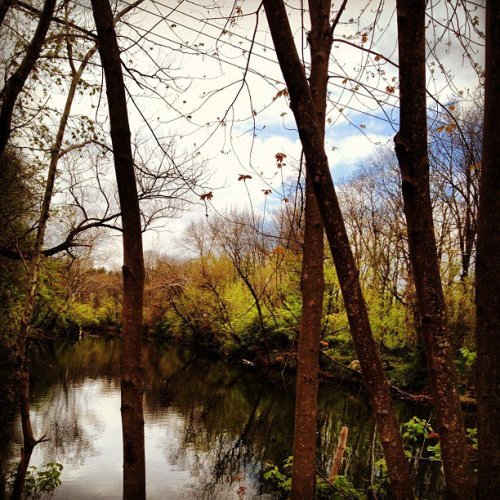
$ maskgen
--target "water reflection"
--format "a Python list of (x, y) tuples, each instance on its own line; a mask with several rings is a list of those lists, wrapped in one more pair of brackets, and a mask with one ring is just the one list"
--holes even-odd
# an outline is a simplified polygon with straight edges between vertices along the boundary
[[(279, 373), (262, 374), (251, 368), (225, 362), (183, 347), (148, 343), (144, 350), (145, 392), (144, 402), (147, 492), (149, 498), (239, 498), (237, 491), (244, 486), (247, 498), (270, 498), (259, 483), (259, 473), (264, 462), (280, 464), (291, 454), (293, 425), (293, 379), (282, 378)], [(53, 498), (122, 498), (122, 459), (118, 341), (87, 337), (76, 343), (38, 344), (33, 354), (32, 419), (35, 433), (48, 435), (51, 440), (36, 447), (31, 461), (35, 465), (56, 462), (64, 463), (61, 486)], [(369, 477), (373, 447), (373, 423), (364, 397), (332, 384), (323, 384), (320, 393), (320, 438), (319, 467), (324, 473), (330, 467), (341, 426), (349, 426), (349, 445), (353, 451), (348, 466), (350, 475), (360, 488)], [(12, 426), (0, 452), (15, 462), (21, 440), (17, 426)]]

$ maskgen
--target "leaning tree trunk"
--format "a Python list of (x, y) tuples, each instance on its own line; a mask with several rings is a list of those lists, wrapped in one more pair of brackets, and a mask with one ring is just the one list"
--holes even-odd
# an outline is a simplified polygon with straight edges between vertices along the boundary
[(121, 400), (124, 476), (123, 485), (123, 497), (135, 500), (145, 498), (145, 467), (143, 406), (142, 325), (144, 278), (144, 270), (140, 210), (139, 205), (131, 146), (131, 137), (128, 119), (124, 80), (121, 67), (120, 53), (114, 28), (111, 8), (108, 0), (92, 0), (92, 7), (97, 29), (100, 55), (105, 76), (109, 110), (111, 134), (122, 221), (124, 261), (123, 268), (122, 346), (121, 353)]
[(351, 332), (384, 451), (391, 483), (393, 498), (407, 499), (412, 497), (412, 489), (407, 460), (404, 453), (400, 431), (392, 404), (389, 384), (386, 380), (371, 329), (366, 306), (359, 281), (359, 273), (356, 267), (328, 164), (322, 137), (319, 131), (313, 101), (304, 70), (295, 46), (285, 7), (282, 0), (264, 0), (263, 2), (277, 55), (290, 94), (290, 103), (297, 125), (306, 160), (306, 166), (313, 183), (315, 192), (337, 273), (344, 300)]
[(11, 6), (12, 2), (12, 0), (1, 0), (0, 3), (0, 27), (2, 26), (3, 22), (8, 11)]
[(471, 486), (468, 453), (454, 365), (453, 352), (450, 339), (436, 247), (430, 191), (427, 133), (425, 62), (425, 0), (397, 0), (400, 90), (400, 130), (394, 140), (402, 178), (402, 192), (408, 231), (409, 252), (416, 290), (418, 314), (430, 377), (442, 450), (443, 463), (448, 494), (453, 498), (470, 498)]
[[(44, 6), (34, 35), (21, 62), (14, 73), (10, 76), (1, 92), (2, 103), (0, 111), (0, 157), (2, 156), (10, 136), (12, 117), (15, 103), (20, 92), (21, 92), (28, 77), (40, 55), (51, 21), (57, 0), (45, 0)], [(3, 2), (2, 9), (5, 4), (6, 13), (8, 6), (8, 2)]]
[[(301, 282), (302, 302), (302, 317), (299, 337), (296, 388), (292, 481), (291, 492), (292, 499), (310, 499), (314, 497), (316, 478), (317, 408), (319, 361), (319, 346), (321, 329), (324, 286), (323, 258), (324, 254), (324, 231), (321, 216), (314, 192), (311, 176), (306, 172), (306, 185), (304, 223), (304, 235)], [(329, 20), (331, 1), (319, 2), (314, 0), (309, 2), (310, 6), (311, 30), (309, 35), (311, 58), (311, 70), (309, 82), (316, 112), (320, 134), (324, 138), (326, 99), (329, 57), (332, 43), (332, 37)]]
[(486, 54), (485, 77), (485, 106), (483, 148), (481, 169), (476, 268), (476, 316), (478, 424), (479, 452), (479, 472), (478, 497), (482, 499), (500, 498), (500, 321), (499, 317), (500, 309), (500, 168), (500, 142), (498, 136), (500, 124), (500, 3), (496, 0), (488, 0), (486, 6)]

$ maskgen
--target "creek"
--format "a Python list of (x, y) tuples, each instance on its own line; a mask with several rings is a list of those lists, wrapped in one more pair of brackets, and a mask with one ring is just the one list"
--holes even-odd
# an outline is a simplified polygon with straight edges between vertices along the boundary
[[(270, 490), (261, 482), (261, 472), (266, 463), (281, 465), (293, 451), (294, 376), (274, 369), (264, 373), (258, 369), (179, 345), (147, 342), (144, 347), (145, 390), (144, 403), (147, 488), (148, 499), (217, 498), (272, 498)], [(40, 342), (33, 345), (31, 368), (32, 377), (31, 414), (36, 437), (46, 434), (50, 441), (36, 445), (31, 462), (36, 467), (55, 461), (63, 464), (62, 483), (53, 496), (57, 499), (117, 499), (122, 497), (122, 460), (119, 369), (120, 343), (118, 339), (88, 336), (77, 341)], [(368, 488), (374, 457), (378, 458), (380, 451), (374, 437), (374, 425), (364, 393), (338, 383), (324, 382), (320, 386), (319, 407), (319, 436), (318, 469), (328, 474), (342, 426), (349, 426), (347, 474), (358, 488)], [(4, 471), (18, 460), (22, 439), (17, 413), (13, 411), (0, 436), (0, 451)], [(407, 421), (415, 411), (402, 404), (396, 404), (400, 421)], [(419, 475), (424, 489), (436, 481), (430, 469)]]

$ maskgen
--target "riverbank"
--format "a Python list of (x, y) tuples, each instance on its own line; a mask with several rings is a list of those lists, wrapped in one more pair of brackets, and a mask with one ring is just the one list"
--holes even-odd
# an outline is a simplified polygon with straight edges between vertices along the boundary
[[(274, 349), (269, 352), (265, 352), (261, 349), (244, 349), (227, 351), (212, 343), (202, 343), (194, 341), (192, 337), (186, 336), (181, 337), (167, 336), (150, 329), (145, 331), (144, 338), (151, 341), (162, 343), (166, 342), (188, 347), (204, 353), (214, 354), (233, 363), (249, 366), (264, 373), (270, 369), (274, 370), (282, 374), (292, 374), (296, 373), (297, 353), (293, 345), (286, 349)], [(335, 356), (335, 352), (323, 343), (320, 353), (320, 370), (319, 377), (320, 381), (330, 381), (340, 383), (358, 390), (364, 390), (361, 370), (358, 362), (355, 358), (346, 364), (346, 357)], [(401, 374), (408, 374), (413, 368), (410, 363), (398, 362), (384, 360), (386, 372), (394, 398), (411, 404), (417, 407), (430, 407), (432, 403), (432, 398), (427, 386), (421, 383), (416, 387), (404, 382), (412, 377), (402, 378)], [(112, 339), (121, 337), (120, 330), (116, 325), (106, 328), (87, 331), (71, 332), (65, 335), (47, 333), (37, 330), (29, 337), (33, 340), (44, 340), (57, 341), (63, 339), (74, 341), (89, 336)], [(464, 385), (461, 400), (464, 410), (475, 414), (476, 406), (476, 401), (474, 392)]]

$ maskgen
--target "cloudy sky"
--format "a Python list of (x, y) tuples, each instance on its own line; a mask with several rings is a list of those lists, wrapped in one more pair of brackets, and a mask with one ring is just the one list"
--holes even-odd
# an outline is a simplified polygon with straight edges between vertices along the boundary
[[(145, 248), (172, 254), (180, 252), (177, 241), (188, 221), (203, 219), (207, 208), (209, 215), (232, 207), (247, 208), (262, 209), (265, 198), (262, 190), (272, 189), (266, 206), (276, 206), (284, 200), (283, 179), (293, 179), (301, 150), (280, 69), (277, 63), (264, 12), (256, 0), (240, 0), (234, 3), (223, 0), (146, 0), (129, 15), (119, 28), (122, 59), (125, 64), (132, 132), (142, 157), (161, 159), (165, 152), (176, 159), (180, 171), (184, 161), (203, 170), (203, 182), (188, 193), (192, 202), (179, 218), (163, 221), (145, 235)], [(339, 183), (379, 146), (390, 145), (398, 126), (398, 95), (397, 70), (391, 62), (397, 62), (395, 1), (349, 0), (336, 31), (330, 66), (330, 79), (326, 134), (326, 147), (334, 180)], [(480, 43), (480, 38), (464, 20), (463, 10), (458, 9), (449, 21), (453, 2), (435, 0), (428, 5), (428, 59), (429, 91), (445, 105), (468, 99), (468, 93), (477, 87), (479, 78), (456, 32)], [(300, 9), (301, 1), (289, 0), (288, 5), (289, 18), (299, 52), (307, 69), (309, 56), (306, 33), (309, 28), (308, 12)], [(99, 119), (104, 130), (108, 128), (106, 107), (103, 97), (83, 94), (75, 105), (76, 113), (93, 112)], [(470, 4), (470, 20), (477, 16), (477, 30), (483, 27), (483, 10)], [(83, 1), (76, 4), (91, 27), (93, 23), (89, 5)], [(482, 46), (474, 43), (469, 49), (475, 62), (482, 63)], [(282, 171), (276, 168), (275, 153), (287, 154), (287, 164)], [(113, 262), (119, 262), (119, 238), (112, 245)], [(214, 196), (207, 206), (199, 198), (210, 190)], [(93, 73), (98, 83), (101, 78), (100, 69), (94, 66)], [(238, 181), (240, 175), (252, 176), (247, 182)], [(437, 106), (429, 99), (430, 114)], [(121, 9), (126, 3), (121, 0), (115, 8)], [(53, 101), (61, 106), (63, 95)], [(340, 2), (334, 2), (333, 18)], [(449, 120), (444, 115), (438, 115), (438, 120)]]

